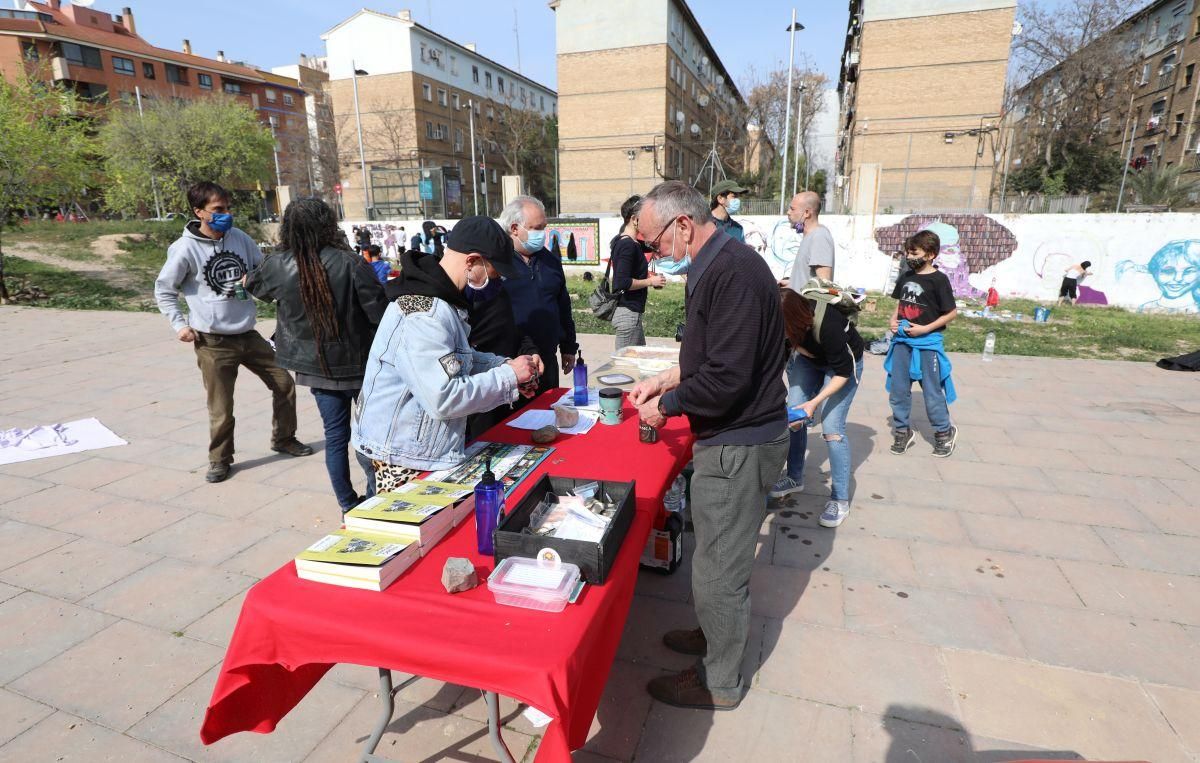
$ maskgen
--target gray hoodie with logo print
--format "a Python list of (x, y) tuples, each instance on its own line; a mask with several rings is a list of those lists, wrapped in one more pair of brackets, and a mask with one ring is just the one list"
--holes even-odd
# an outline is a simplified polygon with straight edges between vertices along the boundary
[[(224, 335), (242, 334), (253, 329), (256, 319), (255, 302), (251, 299), (237, 299), (235, 287), (248, 272), (257, 268), (263, 259), (260, 250), (251, 237), (239, 229), (233, 227), (219, 240), (210, 239), (199, 231), (199, 221), (193, 220), (186, 226), (182, 236), (169, 247), (166, 261), (155, 283), (154, 293), (159, 310), (168, 317), (175, 333), (189, 325), (196, 331)], [(179, 302), (179, 293), (184, 295), (188, 309), (187, 316), (182, 312)]]

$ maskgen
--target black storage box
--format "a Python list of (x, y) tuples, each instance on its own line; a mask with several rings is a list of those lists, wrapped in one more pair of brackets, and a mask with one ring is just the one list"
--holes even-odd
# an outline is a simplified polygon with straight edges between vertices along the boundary
[[(507, 557), (514, 556), (534, 558), (541, 549), (550, 548), (558, 552), (562, 561), (575, 564), (580, 568), (583, 579), (590, 584), (603, 584), (632, 522), (635, 511), (635, 482), (608, 481), (544, 475), (515, 507), (509, 507), (506, 516), (494, 533), (494, 557), (497, 564)], [(617, 504), (616, 512), (600, 541), (596, 543), (529, 534), (520, 532), (529, 525), (531, 514), (547, 493), (564, 494), (577, 485), (597, 481), (607, 495)]]

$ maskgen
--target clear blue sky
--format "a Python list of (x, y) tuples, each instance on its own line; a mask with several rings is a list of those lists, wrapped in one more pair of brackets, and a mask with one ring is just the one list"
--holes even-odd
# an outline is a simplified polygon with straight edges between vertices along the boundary
[[(516, 70), (517, 48), (513, 32), (513, 7), (519, 18), (521, 73), (552, 87), (556, 86), (554, 13), (544, 0), (255, 0), (209, 0), (200, 4), (178, 0), (97, 0), (95, 8), (117, 14), (123, 5), (132, 5), (140, 34), (153, 44), (178, 50), (184, 37), (190, 39), (196, 54), (212, 57), (221, 49), (227, 56), (266, 68), (295, 63), (301, 53), (324, 55), (320, 34), (365, 6), (387, 14), (409, 7), (417, 21), (456, 41), (477, 43), (480, 53)], [(788, 53), (787, 27), (794, 6), (806, 30), (797, 34), (797, 56), (805, 51), (819, 68), (836, 83), (848, 13), (846, 0), (802, 4), (785, 0), (690, 0), (690, 6), (733, 79), (740, 83), (749, 65), (763, 72), (785, 64)]]

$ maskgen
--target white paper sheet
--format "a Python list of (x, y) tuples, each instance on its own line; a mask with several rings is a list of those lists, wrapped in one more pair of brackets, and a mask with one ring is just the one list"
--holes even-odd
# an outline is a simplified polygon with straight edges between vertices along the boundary
[(24, 448), (20, 444), (9, 447), (0, 447), (0, 465), (4, 465), (103, 448), (126, 445), (128, 443), (116, 435), (95, 418), (88, 418), (63, 424), (64, 439), (72, 444), (33, 449)]
[[(555, 425), (556, 415), (554, 410), (532, 409), (525, 411), (515, 419), (507, 424), (511, 427), (526, 430), (536, 430), (549, 425)], [(598, 422), (599, 414), (580, 409), (579, 414), (579, 420), (575, 426), (561, 429), (561, 433), (572, 435), (587, 433)]]
[(553, 404), (553, 407), (564, 406), (568, 406), (575, 407), (581, 411), (585, 410), (600, 413), (599, 396), (599, 389), (595, 388), (589, 387), (588, 394), (588, 403), (584, 406), (575, 405), (573, 391), (566, 392), (558, 401)]

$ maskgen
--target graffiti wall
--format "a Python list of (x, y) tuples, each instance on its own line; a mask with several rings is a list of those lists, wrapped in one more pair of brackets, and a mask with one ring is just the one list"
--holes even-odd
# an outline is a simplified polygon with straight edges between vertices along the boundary
[[(883, 290), (894, 262), (892, 257), (907, 236), (922, 229), (934, 230), (944, 243), (940, 264), (950, 277), (959, 297), (980, 296), (994, 283), (1001, 295), (1051, 301), (1057, 297), (1066, 269), (1081, 262), (1091, 261), (1090, 274), (1080, 284), (1080, 303), (1117, 305), (1135, 310), (1200, 314), (1200, 214), (947, 215), (826, 216), (821, 221), (830, 228), (837, 246), (836, 281), (873, 290)], [(552, 220), (549, 229), (566, 265), (596, 265), (608, 260), (608, 243), (620, 231), (620, 218)], [(777, 278), (789, 275), (801, 237), (784, 218), (770, 216), (737, 217), (743, 226), (747, 243), (759, 251)], [(398, 242), (401, 225), (409, 238), (419, 229), (420, 220), (366, 223), (376, 242), (385, 247), (389, 233)], [(342, 224), (347, 233), (362, 223), (348, 221)], [(452, 228), (453, 220), (435, 221)], [(576, 259), (569, 259), (572, 240)]]

